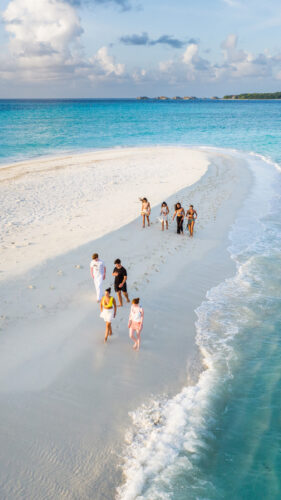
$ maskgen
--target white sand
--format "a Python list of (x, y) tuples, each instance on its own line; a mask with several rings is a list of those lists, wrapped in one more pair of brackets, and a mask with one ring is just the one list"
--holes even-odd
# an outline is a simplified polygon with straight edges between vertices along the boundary
[[(250, 176), (243, 163), (224, 153), (195, 151), (184, 148), (159, 147), (104, 151), (68, 157), (26, 162), (1, 169), (1, 205), (4, 227), (1, 237), (1, 288), (0, 392), (1, 414), (0, 489), (2, 498), (55, 499), (113, 499), (116, 486), (121, 480), (121, 472), (117, 467), (125, 430), (129, 424), (128, 411), (134, 409), (152, 395), (173, 394), (186, 382), (186, 364), (190, 378), (195, 379), (201, 367), (194, 343), (194, 308), (199, 305), (208, 289), (233, 271), (226, 250), (228, 231), (250, 182)], [(106, 285), (113, 284), (111, 274), (115, 257), (120, 257), (128, 272), (129, 296), (140, 296), (145, 310), (145, 320), (140, 353), (132, 351), (127, 329), (128, 305), (119, 311), (113, 327), (114, 336), (105, 347), (102, 341), (104, 325), (100, 318), (89, 273), (90, 255), (97, 250), (106, 261), (108, 272)], [(193, 202), (199, 214), (194, 240), (176, 235), (174, 223), (167, 232), (161, 233), (158, 220), (159, 204), (165, 198), (171, 209), (174, 202), (181, 201), (184, 207)], [(151, 229), (141, 229), (138, 196), (147, 196), (153, 205)]]
[(171, 194), (186, 186), (191, 185), (205, 173), (208, 163), (204, 154), (181, 148), (144, 148), (140, 150), (132, 148), (97, 152), (51, 159), (41, 159), (4, 166), (0, 170), (0, 179), (1, 193), (0, 202), (1, 224), (1, 254), (0, 277), (4, 278), (18, 275), (44, 261), (94, 240), (118, 228), (135, 219), (139, 213), (138, 196), (147, 196), (154, 206)]

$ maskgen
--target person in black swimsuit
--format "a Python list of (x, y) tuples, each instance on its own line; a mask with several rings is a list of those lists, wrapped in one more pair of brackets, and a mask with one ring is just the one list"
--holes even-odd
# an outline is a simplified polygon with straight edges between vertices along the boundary
[(127, 291), (127, 283), (126, 285), (127, 277), (127, 272), (125, 268), (121, 265), (121, 261), (120, 259), (116, 259), (114, 263), (115, 267), (112, 274), (115, 277), (114, 286), (115, 291), (117, 294), (119, 304), (118, 307), (122, 307), (123, 304), (122, 299), (122, 291), (128, 303), (130, 302)]
[(175, 206), (175, 211), (172, 219), (173, 221), (176, 216), (177, 220), (177, 234), (183, 234), (183, 224), (185, 213), (184, 209), (182, 208), (180, 203), (178, 201)]

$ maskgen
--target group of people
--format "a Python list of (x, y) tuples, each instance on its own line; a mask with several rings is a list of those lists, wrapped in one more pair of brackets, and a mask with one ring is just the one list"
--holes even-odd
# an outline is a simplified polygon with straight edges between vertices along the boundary
[[(114, 289), (117, 295), (118, 301), (118, 306), (117, 306), (115, 298), (111, 295), (111, 287), (107, 288), (104, 293), (102, 293), (103, 283), (106, 277), (106, 268), (103, 261), (99, 257), (98, 253), (93, 253), (90, 265), (91, 275), (94, 281), (98, 303), (100, 303), (100, 317), (106, 322), (104, 342), (107, 342), (108, 336), (112, 336), (112, 320), (116, 317), (117, 307), (121, 307), (123, 306), (122, 292), (128, 304), (130, 302), (127, 289), (127, 270), (123, 267), (120, 259), (116, 259), (114, 262), (115, 266), (113, 270), (112, 276), (114, 276)], [(133, 349), (139, 350), (140, 346), (140, 336), (143, 325), (144, 312), (139, 298), (133, 298), (128, 321), (129, 334), (134, 343)]]
[[(189, 232), (189, 236), (193, 238), (194, 227), (195, 221), (198, 216), (197, 212), (191, 204), (186, 212), (179, 202), (177, 202), (174, 207), (174, 213), (172, 218), (172, 222), (176, 217), (177, 227), (177, 234), (184, 234), (184, 222), (185, 216), (187, 219), (187, 228)], [(145, 198), (139, 198), (142, 204), (141, 211), (142, 220), (144, 229), (146, 223), (150, 227), (150, 219), (151, 207), (149, 201)], [(159, 220), (160, 220), (162, 227), (163, 232), (166, 225), (166, 231), (168, 228), (168, 220), (169, 208), (166, 202), (163, 200), (161, 207)]]
[[(106, 322), (104, 342), (107, 342), (108, 336), (112, 336), (112, 320), (116, 317), (117, 307), (122, 307), (123, 303), (122, 292), (127, 303), (130, 303), (127, 288), (127, 271), (123, 266), (119, 258), (114, 261), (115, 266), (112, 273), (114, 277), (114, 289), (117, 295), (118, 306), (115, 299), (111, 294), (111, 287), (107, 288), (103, 295), (103, 283), (106, 278), (106, 268), (103, 261), (99, 257), (98, 253), (93, 253), (90, 265), (91, 275), (94, 281), (98, 303), (100, 303), (100, 317)], [(139, 350), (140, 346), (140, 336), (143, 326), (144, 312), (139, 298), (133, 298), (128, 321), (129, 334), (134, 343), (133, 349)], [(192, 204), (186, 212), (179, 202), (175, 204), (172, 220), (176, 218), (178, 234), (183, 234), (184, 230), (184, 219), (187, 218), (187, 227), (190, 237), (193, 237), (194, 224), (197, 217), (197, 213)], [(145, 197), (140, 199), (142, 204), (141, 213), (144, 228), (146, 223), (150, 227), (150, 219), (151, 207), (149, 201)], [(165, 201), (161, 204), (160, 219), (162, 226), (162, 231), (168, 228), (168, 223), (169, 207)]]

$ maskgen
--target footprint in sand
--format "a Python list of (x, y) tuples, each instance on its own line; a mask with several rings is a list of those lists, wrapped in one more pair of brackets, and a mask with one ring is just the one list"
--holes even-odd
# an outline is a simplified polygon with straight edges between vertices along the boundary
[(63, 274), (64, 274), (62, 270), (58, 270), (57, 273), (59, 276), (63, 276)]
[(42, 304), (38, 304), (37, 308), (38, 307), (40, 309), (44, 309), (45, 307), (46, 306)]
[(55, 287), (51, 285), (49, 288), (51, 289), (49, 290), (55, 290)]
[(36, 289), (36, 286), (31, 284), (29, 286), (28, 284), (28, 289)]
[(79, 264), (78, 264), (74, 266), (76, 269), (83, 269), (83, 266)]

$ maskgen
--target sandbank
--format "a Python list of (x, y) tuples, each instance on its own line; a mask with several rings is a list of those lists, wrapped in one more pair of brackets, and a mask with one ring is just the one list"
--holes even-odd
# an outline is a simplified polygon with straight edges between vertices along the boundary
[[(208, 290), (236, 271), (227, 251), (229, 230), (250, 187), (252, 178), (245, 161), (223, 151), (156, 147), (106, 151), (23, 163), (5, 167), (0, 187), (5, 211), (1, 253), (1, 324), (0, 403), (1, 461), (0, 482), (1, 498), (58, 499), (114, 499), (117, 485), (122, 484), (122, 454), (125, 432), (130, 426), (129, 413), (150, 398), (173, 395), (188, 383), (195, 383), (203, 366), (195, 342), (195, 308), (200, 305)], [(128, 337), (127, 322), (129, 310), (127, 304), (119, 310), (113, 326), (113, 336), (107, 345), (103, 344), (104, 323), (100, 318), (89, 270), (90, 256), (96, 250), (107, 264), (106, 285), (113, 285), (112, 271), (114, 258), (120, 257), (128, 272), (129, 297), (139, 296), (146, 313), (140, 353), (134, 352)], [(185, 208), (192, 202), (199, 213), (194, 239), (175, 234), (175, 222), (163, 234), (158, 220), (160, 203), (164, 198), (171, 208), (179, 200)], [(147, 196), (153, 206), (151, 228), (141, 229), (139, 196)]]

